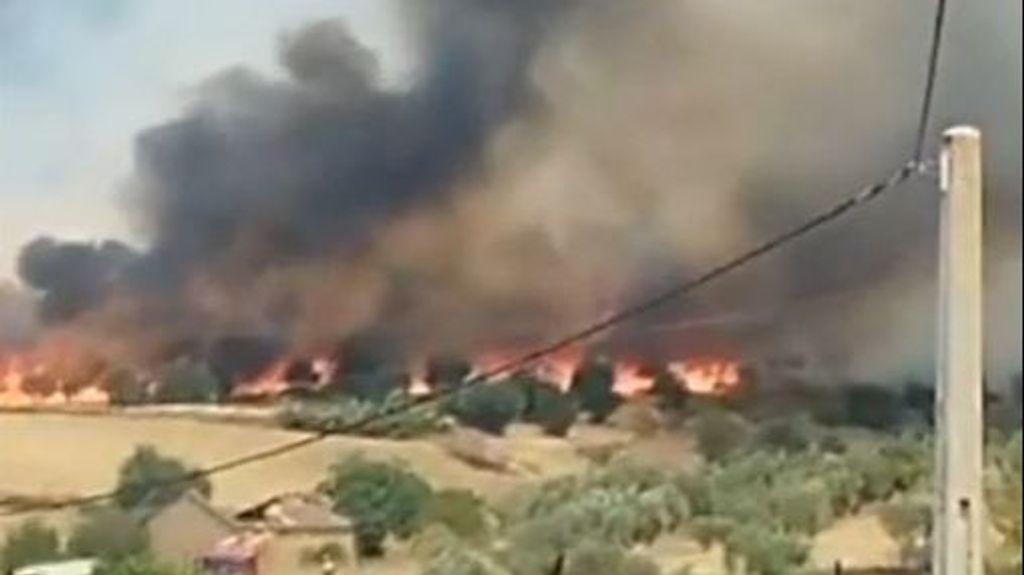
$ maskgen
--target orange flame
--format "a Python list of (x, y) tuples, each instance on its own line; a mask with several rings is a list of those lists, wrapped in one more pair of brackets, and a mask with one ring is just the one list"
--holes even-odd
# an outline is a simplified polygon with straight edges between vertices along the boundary
[(110, 398), (102, 385), (106, 375), (106, 370), (85, 370), (83, 374), (87, 377), (93, 371), (93, 376), (87, 382), (74, 382), (71, 377), (65, 376), (71, 363), (66, 356), (50, 356), (47, 347), (41, 347), (21, 353), (0, 353), (0, 408), (13, 409), (25, 409), (69, 406), (73, 407), (104, 406), (109, 404)]
[(300, 361), (308, 361), (313, 375), (313, 382), (302, 382), (312, 384), (312, 388), (319, 388), (329, 384), (337, 370), (337, 362), (325, 356), (316, 356), (307, 360), (302, 360), (291, 357), (286, 357), (276, 360), (251, 379), (240, 382), (233, 387), (231, 394), (232, 399), (248, 399), (277, 397), (296, 387), (297, 382), (290, 380), (290, 373), (293, 367)]
[(685, 384), (689, 391), (696, 394), (719, 395), (726, 394), (740, 384), (740, 370), (738, 364), (734, 361), (718, 359), (703, 359), (669, 363), (669, 369), (672, 374)]

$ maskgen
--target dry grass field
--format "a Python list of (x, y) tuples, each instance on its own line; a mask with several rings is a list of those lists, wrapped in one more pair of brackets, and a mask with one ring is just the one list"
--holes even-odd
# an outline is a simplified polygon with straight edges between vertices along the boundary
[[(302, 435), (261, 425), (200, 421), (182, 417), (128, 417), (98, 414), (0, 413), (0, 498), (11, 495), (71, 496), (104, 491), (113, 485), (119, 463), (138, 445), (151, 444), (165, 453), (199, 466), (294, 440)], [(472, 467), (449, 453), (439, 440), (391, 441), (338, 436), (299, 451), (214, 477), (213, 503), (228, 508), (241, 506), (280, 492), (307, 489), (317, 484), (332, 463), (357, 452), (372, 458), (401, 459), (437, 486), (469, 488), (494, 501), (529, 482), (584, 470), (589, 462), (580, 453), (582, 445), (625, 444), (624, 434), (605, 428), (577, 427), (570, 441), (544, 437), (531, 428), (517, 427), (501, 443), (517, 471), (505, 473)], [(896, 550), (874, 518), (845, 519), (818, 536), (813, 555), (815, 565), (829, 565), (836, 558), (854, 559), (859, 564), (882, 564), (892, 559)], [(724, 572), (720, 550), (706, 552), (682, 535), (662, 538), (648, 551), (667, 571), (690, 564), (696, 573), (711, 575)], [(692, 445), (686, 439), (662, 437), (633, 443), (619, 455), (637, 462), (684, 463), (692, 458)], [(370, 575), (410, 575), (416, 572), (413, 563), (400, 555), (358, 571)], [(41, 516), (47, 523), (62, 529), (75, 519), (72, 512), (54, 512)], [(0, 538), (17, 520), (0, 517)]]
[[(197, 467), (293, 441), (303, 435), (268, 427), (164, 417), (151, 418), (45, 413), (0, 413), (0, 437), (4, 441), (0, 454), (0, 494), (67, 496), (85, 494), (109, 489), (114, 483), (118, 466), (138, 445), (154, 445), (163, 453), (179, 458)], [(339, 436), (276, 458), (225, 473), (213, 478), (213, 499), (216, 505), (231, 507), (247, 504), (280, 492), (309, 489), (322, 479), (331, 463), (358, 453), (370, 457), (402, 460), (439, 487), (472, 488), (487, 497), (499, 497), (527, 481), (582, 470), (587, 462), (570, 443), (518, 429), (501, 442), (515, 464), (516, 473), (503, 473), (474, 468), (447, 453), (440, 440), (392, 441)]]

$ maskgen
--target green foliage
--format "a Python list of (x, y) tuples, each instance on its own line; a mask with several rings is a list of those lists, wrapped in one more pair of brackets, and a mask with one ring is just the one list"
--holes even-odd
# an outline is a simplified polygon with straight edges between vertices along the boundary
[(462, 392), (456, 399), (453, 409), (455, 417), (463, 425), (477, 429), (493, 435), (503, 435), (506, 428), (521, 415), (525, 407), (525, 399), (519, 386), (507, 384), (507, 380), (494, 384), (483, 384)]
[(211, 486), (206, 476), (195, 477), (194, 472), (176, 459), (163, 456), (153, 446), (140, 446), (120, 467), (114, 498), (115, 503), (123, 509), (129, 510), (141, 509), (150, 511), (162, 507), (175, 501), (188, 491), (193, 490), (207, 497), (211, 492)]
[(734, 529), (725, 543), (726, 564), (734, 572), (739, 562), (738, 558), (742, 558), (746, 571), (752, 575), (788, 575), (794, 573), (806, 562), (810, 551), (808, 542), (790, 534), (774, 530), (755, 524), (743, 524)]
[(931, 457), (930, 444), (910, 437), (899, 438), (886, 439), (851, 450), (846, 459), (859, 476), (861, 492), (858, 496), (863, 503), (886, 500), (898, 492), (906, 492), (930, 475)]
[(417, 550), (425, 565), (422, 575), (513, 575), (513, 571), (507, 568), (497, 555), (486, 549), (466, 545), (464, 540), (456, 536), (440, 525), (433, 525), (423, 531), (420, 538), (427, 541), (417, 541)]
[(642, 555), (628, 554), (622, 548), (608, 545), (604, 542), (597, 540), (588, 540), (579, 544), (566, 554), (564, 575), (660, 575), (660, 570), (656, 564)]
[(708, 550), (715, 541), (724, 541), (729, 535), (735, 527), (734, 521), (728, 518), (719, 516), (706, 515), (696, 517), (688, 523), (688, 533), (701, 545), (702, 549)]
[(596, 573), (606, 573), (610, 575), (621, 573), (626, 554), (620, 547), (612, 546), (603, 541), (595, 540), (589, 540), (579, 544), (567, 554), (565, 571), (565, 575), (590, 575)]
[(489, 535), (490, 528), (487, 509), (483, 501), (472, 492), (467, 490), (453, 489), (440, 490), (430, 499), (425, 508), (422, 521), (424, 525), (439, 524), (445, 526), (451, 533), (465, 540), (485, 540)]
[(446, 391), (459, 387), (468, 379), (472, 372), (472, 364), (463, 358), (451, 356), (436, 356), (428, 359), (425, 380), (434, 391)]
[(843, 390), (846, 424), (881, 431), (892, 430), (905, 421), (902, 398), (895, 391), (879, 385), (863, 384), (846, 385)]
[(146, 530), (137, 518), (119, 508), (113, 507), (102, 507), (88, 510), (74, 528), (67, 545), (70, 554), (77, 557), (92, 557), (111, 562), (120, 561), (147, 551), (149, 542)]
[(564, 393), (552, 384), (538, 380), (529, 376), (516, 380), (522, 390), (526, 399), (523, 415), (524, 421), (539, 425), (545, 434), (556, 437), (565, 437), (576, 421), (578, 414), (578, 408), (575, 397)]
[(621, 399), (614, 391), (614, 383), (615, 379), (614, 366), (605, 358), (587, 358), (578, 368), (573, 376), (570, 388), (572, 394), (576, 396), (581, 410), (589, 415), (591, 422), (604, 423), (620, 403)]
[(879, 506), (878, 515), (883, 527), (891, 538), (897, 543), (903, 563), (909, 565), (922, 566), (927, 552), (927, 543), (932, 531), (932, 511), (929, 493), (923, 491), (912, 494), (902, 494)]
[(715, 408), (711, 408), (698, 413), (693, 422), (693, 429), (699, 450), (708, 461), (718, 461), (736, 453), (749, 445), (752, 433), (749, 424), (742, 416), (727, 410)]
[(218, 401), (223, 389), (219, 380), (205, 363), (182, 359), (174, 362), (165, 369), (156, 392), (156, 401), (163, 403), (206, 403)]
[(795, 453), (807, 450), (816, 442), (815, 431), (810, 418), (804, 415), (794, 417), (792, 416), (781, 417), (762, 423), (757, 433), (757, 444), (762, 448), (771, 451), (783, 451), (789, 453)]
[(934, 424), (935, 396), (934, 387), (916, 382), (909, 382), (903, 386), (902, 395), (903, 403), (906, 409), (910, 411), (914, 418), (930, 427)]
[(991, 566), (995, 571), (1020, 573), (1022, 558), (1022, 440), (1019, 431), (1015, 436), (1004, 444), (991, 447), (992, 454), (987, 481), (988, 513), (993, 525), (1001, 538), (1001, 543), (991, 559)]
[[(336, 432), (353, 429), (354, 424), (360, 424), (353, 434), (371, 437), (385, 437), (393, 439), (410, 439), (440, 433), (449, 428), (446, 419), (435, 406), (426, 404), (408, 409), (399, 409), (410, 400), (402, 391), (395, 391), (379, 402), (367, 401), (342, 396), (335, 401), (317, 400), (296, 400), (285, 403), (277, 413), (277, 421), (285, 428), (307, 431), (324, 432)], [(396, 414), (378, 418), (380, 414)]]
[(92, 575), (201, 575), (199, 571), (176, 565), (159, 562), (152, 558), (144, 555), (130, 557), (124, 560), (115, 562), (101, 563)]
[(61, 558), (60, 540), (57, 531), (35, 520), (29, 520), (8, 532), (0, 549), (0, 572), (6, 573), (27, 565), (57, 560)]
[(397, 464), (369, 461), (359, 457), (352, 457), (333, 466), (329, 477), (322, 489), (331, 497), (335, 511), (351, 519), (355, 523), (358, 551), (364, 558), (383, 555), (385, 540), (390, 534), (402, 540), (410, 537), (422, 524), (425, 509), (432, 496), (432, 490), (429, 484), (412, 472)]
[(558, 556), (574, 548), (583, 540), (598, 541), (609, 547), (627, 549), (639, 543), (649, 543), (658, 537), (679, 527), (688, 514), (685, 494), (671, 476), (656, 470), (627, 467), (613, 467), (581, 476), (571, 477), (546, 482), (521, 499), (512, 502), (505, 516), (509, 549), (523, 551), (510, 553), (507, 560), (516, 573), (544, 573), (543, 569), (550, 567)]

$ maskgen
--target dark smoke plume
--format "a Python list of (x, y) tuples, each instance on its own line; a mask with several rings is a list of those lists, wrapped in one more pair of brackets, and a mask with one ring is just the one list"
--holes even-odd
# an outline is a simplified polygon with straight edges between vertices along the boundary
[[(577, 325), (621, 303), (700, 269), (789, 225), (901, 164), (911, 149), (932, 8), (924, 4), (793, 0), (773, 2), (566, 0), (411, 0), (402, 6), (418, 65), (401, 88), (384, 86), (376, 59), (337, 20), (317, 23), (285, 36), (280, 50), (284, 78), (266, 78), (241, 68), (208, 79), (183, 115), (139, 134), (132, 190), (150, 241), (144, 252), (43, 241), (25, 249), (25, 280), (39, 291), (49, 320), (70, 320), (147, 346), (210, 350), (209, 341), (228, 336), (314, 347), (364, 330), (381, 331), (399, 347), (459, 349), (492, 341), (532, 342)], [(890, 201), (619, 334), (625, 345), (644, 347), (644, 337), (681, 351), (790, 348), (824, 357), (838, 370), (892, 371), (928, 363), (936, 206), (928, 186), (917, 185)], [(966, 120), (981, 125), (993, 151), (990, 191), (993, 270), (1009, 260), (1010, 288), (995, 274), (992, 285), (1020, 304), (1020, 3), (965, 3), (951, 14), (935, 127)], [(661, 325), (736, 310), (728, 319), (677, 333)], [(1020, 323), (1004, 327), (1019, 342)]]

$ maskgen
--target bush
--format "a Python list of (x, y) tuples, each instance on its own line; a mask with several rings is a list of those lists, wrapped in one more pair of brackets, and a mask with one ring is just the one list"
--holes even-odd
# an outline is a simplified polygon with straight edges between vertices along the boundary
[(843, 388), (843, 394), (846, 422), (850, 425), (881, 431), (894, 429), (904, 421), (903, 402), (897, 393), (880, 385), (862, 384), (854, 384)]
[(525, 406), (525, 397), (516, 385), (508, 385), (506, 380), (495, 384), (483, 384), (462, 392), (456, 400), (454, 407), (454, 415), (461, 424), (495, 435), (503, 435), (506, 428), (521, 415)]
[(807, 542), (791, 535), (753, 524), (745, 524), (737, 527), (726, 542), (726, 561), (731, 567), (730, 571), (735, 570), (738, 559), (742, 558), (747, 573), (754, 575), (789, 575), (797, 571), (807, 561), (809, 554), (809, 546)]
[(368, 461), (359, 457), (354, 457), (335, 465), (323, 489), (332, 500), (335, 511), (354, 520), (358, 552), (362, 557), (376, 557), (384, 554), (384, 543), (389, 534), (403, 540), (410, 537), (422, 524), (426, 507), (432, 496), (432, 490), (429, 484), (415, 474), (401, 466), (390, 463)]
[(578, 410), (575, 399), (571, 396), (562, 392), (551, 384), (542, 382), (532, 387), (527, 396), (527, 407), (523, 417), (525, 421), (539, 425), (546, 435), (558, 437), (565, 437), (576, 421), (578, 414)]
[[(277, 422), (287, 429), (321, 432), (346, 432), (356, 435), (397, 439), (409, 439), (439, 433), (447, 429), (448, 425), (444, 417), (434, 405), (424, 405), (400, 410), (410, 399), (402, 392), (394, 392), (379, 403), (343, 397), (335, 401), (317, 400), (296, 400), (287, 402), (277, 413)], [(378, 418), (380, 414), (396, 414)]]
[(885, 503), (879, 509), (878, 515), (884, 529), (899, 547), (901, 559), (905, 565), (920, 566), (924, 565), (928, 550), (927, 545), (932, 529), (932, 509), (929, 495), (925, 492), (911, 495), (906, 494)]
[(205, 476), (195, 477), (194, 472), (176, 459), (163, 456), (150, 446), (140, 446), (120, 467), (118, 479), (114, 494), (114, 502), (124, 510), (141, 509), (151, 511), (172, 503), (191, 489), (207, 497), (211, 492), (211, 485)]
[(738, 414), (717, 408), (713, 408), (703, 412), (696, 416), (693, 422), (693, 428), (699, 450), (708, 461), (719, 461), (735, 453), (749, 444), (751, 434), (750, 427), (746, 420)]
[(1020, 573), (1021, 558), (1022, 524), (1022, 441), (1020, 431), (1004, 445), (991, 447), (992, 460), (989, 470), (989, 479), (987, 487), (988, 511), (993, 524), (1001, 539), (999, 546), (991, 559), (992, 567), (1004, 572)]
[(80, 557), (92, 557), (107, 561), (120, 561), (145, 552), (149, 543), (147, 533), (142, 524), (133, 516), (118, 508), (112, 507), (103, 507), (87, 511), (75, 527), (68, 542), (69, 554)]
[(479, 541), (487, 539), (490, 528), (486, 508), (482, 500), (471, 491), (456, 489), (438, 491), (427, 503), (423, 516), (423, 525), (429, 525), (436, 524), (445, 526), (451, 533), (465, 540)]
[(427, 361), (425, 382), (436, 392), (443, 392), (460, 387), (472, 373), (472, 366), (470, 362), (462, 358), (451, 356), (434, 356)]
[(157, 401), (163, 403), (208, 403), (218, 401), (222, 393), (222, 388), (220, 382), (206, 364), (194, 362), (187, 360), (180, 360), (172, 363), (164, 372), (156, 392)]
[(512, 502), (504, 518), (511, 527), (507, 536), (514, 548), (527, 549), (543, 563), (559, 553), (572, 549), (584, 538), (627, 549), (639, 543), (649, 543), (658, 537), (679, 527), (689, 513), (685, 495), (672, 477), (656, 470), (630, 467), (613, 467), (594, 474), (553, 480), (543, 484), (525, 498)]
[(757, 433), (757, 442), (759, 446), (770, 451), (782, 451), (788, 453), (795, 453), (807, 450), (814, 442), (814, 431), (812, 423), (807, 416), (790, 417), (782, 417), (763, 423)]
[(56, 531), (35, 520), (29, 520), (10, 531), (6, 536), (3, 545), (0, 549), (0, 572), (7, 573), (24, 566), (44, 562), (53, 561), (61, 558), (60, 540)]
[(581, 410), (589, 414), (591, 422), (603, 423), (614, 411), (622, 399), (614, 391), (614, 384), (615, 380), (614, 367), (611, 362), (601, 358), (588, 358), (581, 364), (573, 375), (570, 387), (571, 393), (576, 396)]

